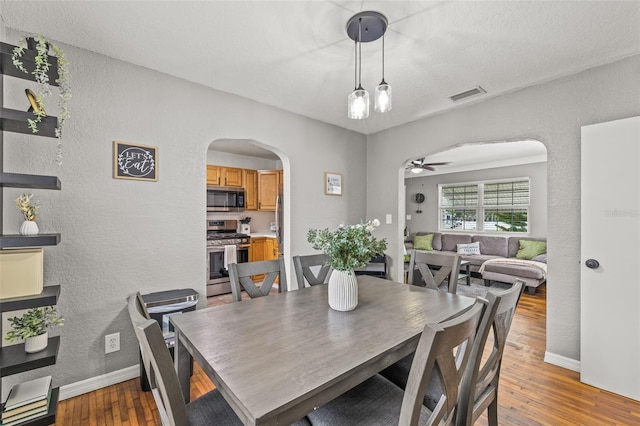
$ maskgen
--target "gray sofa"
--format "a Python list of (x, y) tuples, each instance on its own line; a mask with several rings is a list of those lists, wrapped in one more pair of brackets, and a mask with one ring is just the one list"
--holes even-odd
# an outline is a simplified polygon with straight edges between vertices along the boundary
[[(479, 241), (480, 255), (460, 255), (461, 259), (466, 260), (470, 262), (469, 268), (471, 272), (479, 273), (482, 265), (486, 261), (492, 259), (516, 259), (516, 254), (519, 249), (520, 240), (541, 241), (547, 242), (545, 238), (524, 237), (514, 236), (476, 235), (452, 233), (451, 234), (435, 232), (419, 232), (411, 236), (410, 242), (406, 243), (407, 249), (413, 249), (413, 236), (418, 235), (426, 235), (433, 234), (432, 246), (434, 250), (453, 254), (457, 253), (457, 244), (467, 244)], [(496, 281), (513, 284), (517, 278), (524, 281), (530, 294), (534, 295), (537, 287), (546, 282), (546, 275), (544, 271), (533, 264), (527, 264), (527, 262), (509, 263), (489, 263), (485, 265), (481, 275), (485, 281), (485, 285), (489, 285), (490, 281)], [(546, 253), (531, 259), (546, 264)]]

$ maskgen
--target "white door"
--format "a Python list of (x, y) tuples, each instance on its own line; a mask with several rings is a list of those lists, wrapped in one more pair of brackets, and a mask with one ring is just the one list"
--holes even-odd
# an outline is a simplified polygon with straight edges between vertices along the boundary
[(588, 384), (640, 401), (640, 171), (640, 116), (624, 119), (582, 127), (581, 182), (581, 381)]

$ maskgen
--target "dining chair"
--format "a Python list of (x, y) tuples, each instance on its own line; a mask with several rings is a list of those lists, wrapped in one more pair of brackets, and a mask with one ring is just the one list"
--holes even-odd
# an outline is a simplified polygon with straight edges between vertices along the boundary
[[(439, 289), (443, 282), (448, 279), (447, 291), (452, 294), (456, 293), (461, 258), (457, 255), (452, 255), (420, 250), (413, 250), (410, 260), (408, 282), (414, 285), (425, 286), (432, 289)], [(439, 267), (434, 276), (429, 266), (434, 266)]]
[[(293, 262), (299, 290), (305, 287), (305, 282), (311, 286), (318, 285), (326, 283), (330, 272), (331, 268), (327, 263), (328, 257), (324, 254), (318, 254), (314, 255), (300, 256), (298, 255), (293, 257)], [(317, 269), (317, 273), (314, 273), (313, 268)]]
[[(287, 291), (286, 276), (283, 257), (277, 259), (253, 262), (233, 263), (228, 266), (233, 302), (241, 302), (241, 290), (244, 289), (248, 295), (252, 298), (267, 296), (270, 292), (275, 282), (276, 278), (279, 278), (278, 289), (279, 293)], [(262, 282), (258, 286), (254, 282), (251, 276), (265, 274)]]
[[(475, 340), (468, 371), (463, 379), (459, 407), (458, 426), (469, 426), (475, 423), (485, 409), (488, 409), (488, 425), (493, 426), (498, 426), (498, 390), (501, 362), (507, 338), (518, 302), (525, 287), (525, 282), (517, 279), (511, 288), (501, 292), (496, 295), (499, 299), (491, 322), (482, 325)], [(493, 342), (489, 353), (485, 355), (488, 336), (493, 330)], [(494, 293), (488, 293), (489, 297)]]
[[(128, 297), (128, 310), (135, 333), (140, 345), (143, 358), (150, 367), (147, 371), (153, 371), (156, 388), (154, 395), (160, 416), (162, 425), (178, 426), (187, 425), (222, 425), (227, 426), (244, 425), (216, 388), (187, 404), (185, 404), (172, 358), (167, 350), (162, 332), (157, 321), (144, 317), (144, 304), (140, 304), (141, 297), (139, 292)], [(311, 425), (306, 417), (297, 421), (294, 425), (298, 426)]]
[(383, 278), (387, 278), (387, 256), (384, 254), (377, 254), (371, 258), (369, 262), (363, 267), (354, 269), (354, 273), (357, 275), (368, 275), (375, 276)]
[[(454, 425), (455, 421), (459, 387), (470, 356), (476, 332), (484, 307), (483, 303), (477, 302), (470, 310), (448, 321), (438, 324), (427, 324), (423, 330), (414, 356), (405, 392), (381, 375), (376, 375), (328, 403), (307, 415), (312, 425), (368, 425), (437, 425), (441, 424)], [(432, 411), (422, 404), (427, 383), (435, 370), (441, 375), (444, 385), (442, 394)]]

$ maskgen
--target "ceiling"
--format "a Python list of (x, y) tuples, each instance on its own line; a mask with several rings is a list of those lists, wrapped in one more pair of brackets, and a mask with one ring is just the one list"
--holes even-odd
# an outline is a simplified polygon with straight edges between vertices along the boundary
[[(1, 1), (2, 18), (7, 27), (30, 33), (40, 33), (53, 40), (90, 50), (367, 135), (444, 111), (640, 53), (640, 2), (634, 1), (231, 1), (175, 1)], [(354, 85), (354, 44), (345, 33), (345, 24), (353, 14), (363, 10), (375, 10), (387, 15), (389, 26), (385, 40), (385, 79), (393, 88), (393, 110), (384, 114), (372, 113), (366, 120), (349, 120), (346, 116), (346, 100)], [(381, 79), (381, 42), (363, 44), (362, 84), (371, 94)], [(454, 103), (448, 97), (480, 85), (488, 94)]]
[(499, 141), (487, 143), (466, 144), (426, 156), (424, 162), (431, 163), (447, 162), (448, 164), (434, 167), (435, 171), (423, 170), (419, 173), (413, 173), (409, 170), (405, 170), (405, 178), (417, 178), (442, 174), (464, 172), (492, 168), (543, 162), (547, 162), (547, 154), (546, 147), (541, 142), (533, 140), (520, 140), (518, 141)]

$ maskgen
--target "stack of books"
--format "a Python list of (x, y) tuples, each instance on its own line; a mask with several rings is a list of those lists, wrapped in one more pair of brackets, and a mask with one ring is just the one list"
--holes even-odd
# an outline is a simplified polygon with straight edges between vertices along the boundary
[(0, 426), (10, 426), (17, 425), (28, 420), (34, 419), (46, 414), (48, 410), (51, 394), (51, 376), (44, 377), (17, 384), (12, 388), (3, 407)]

